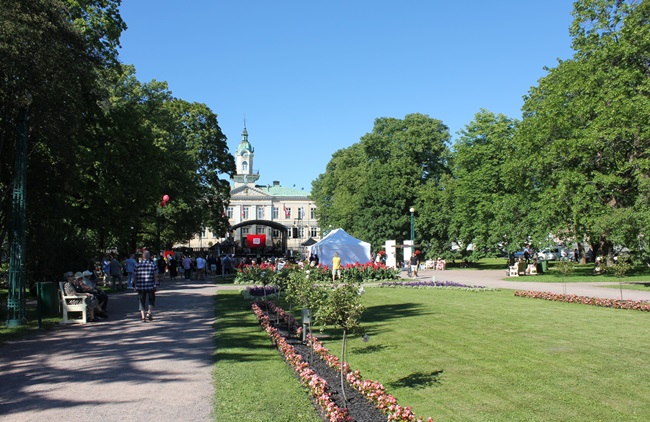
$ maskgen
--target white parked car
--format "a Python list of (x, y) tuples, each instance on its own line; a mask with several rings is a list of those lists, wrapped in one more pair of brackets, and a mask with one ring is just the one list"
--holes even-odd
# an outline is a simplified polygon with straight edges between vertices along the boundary
[(555, 246), (554, 247), (546, 248), (537, 254), (539, 259), (548, 260), (573, 259), (573, 251), (570, 251), (566, 248)]

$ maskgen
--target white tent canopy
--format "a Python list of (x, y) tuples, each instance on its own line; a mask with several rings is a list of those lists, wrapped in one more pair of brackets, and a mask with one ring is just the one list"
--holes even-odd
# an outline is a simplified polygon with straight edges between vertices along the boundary
[(341, 259), (341, 265), (360, 263), (364, 264), (371, 261), (370, 250), (370, 244), (355, 238), (340, 228), (334, 230), (318, 242), (309, 248), (309, 253), (318, 255), (320, 264), (331, 266), (333, 256), (337, 251)]

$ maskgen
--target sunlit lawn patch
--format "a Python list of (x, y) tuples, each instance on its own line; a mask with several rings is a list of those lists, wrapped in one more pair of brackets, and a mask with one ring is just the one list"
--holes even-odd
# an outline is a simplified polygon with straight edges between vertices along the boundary
[[(510, 291), (475, 294), (457, 290), (381, 289), (367, 289), (364, 301), (367, 308), (363, 318), (365, 331), (370, 337), (368, 344), (357, 338), (351, 340), (348, 359), (352, 367), (385, 385), (400, 401), (413, 407), (414, 413), (431, 415), (437, 420), (646, 420), (650, 418), (650, 380), (641, 374), (650, 373), (650, 364), (645, 357), (650, 344), (650, 316), (646, 313), (515, 298)], [(338, 340), (336, 331), (332, 331), (326, 346), (335, 351)]]
[(250, 302), (246, 302), (238, 291), (219, 291), (216, 300), (216, 360), (214, 373), (215, 381), (215, 421), (269, 421), (273, 422), (306, 421), (316, 422), (320, 420), (305, 391), (263, 331), (261, 331), (258, 322), (250, 310)]

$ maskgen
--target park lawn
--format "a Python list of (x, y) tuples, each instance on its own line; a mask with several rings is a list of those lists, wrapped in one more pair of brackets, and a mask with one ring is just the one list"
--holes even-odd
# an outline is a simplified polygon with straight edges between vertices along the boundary
[(214, 373), (215, 387), (215, 420), (222, 421), (317, 422), (321, 420), (308, 397), (306, 390), (299, 382), (260, 326), (250, 307), (250, 302), (244, 301), (239, 291), (231, 291), (219, 290), (216, 299), (216, 345)]
[[(362, 319), (363, 329), (371, 338), (366, 344), (359, 336), (351, 338), (348, 359), (353, 370), (360, 370), (363, 377), (381, 382), (402, 406), (411, 405), (416, 415), (431, 416), (437, 421), (465, 420), (472, 421), (650, 420), (650, 361), (646, 358), (650, 343), (650, 314), (636, 311), (621, 310), (514, 297), (512, 291), (472, 292), (448, 289), (417, 289), (367, 288), (363, 300), (367, 308)], [(333, 354), (340, 352), (339, 333), (327, 330), (332, 337), (323, 341)]]
[(32, 335), (36, 335), (52, 329), (56, 329), (61, 321), (61, 317), (44, 317), (42, 320), (42, 325), (39, 329), (38, 322), (38, 316), (36, 308), (32, 303), (28, 302), (27, 307), (27, 323), (16, 327), (7, 327), (6, 323), (8, 318), (6, 301), (7, 301), (8, 289), (0, 289), (0, 344), (9, 341)]

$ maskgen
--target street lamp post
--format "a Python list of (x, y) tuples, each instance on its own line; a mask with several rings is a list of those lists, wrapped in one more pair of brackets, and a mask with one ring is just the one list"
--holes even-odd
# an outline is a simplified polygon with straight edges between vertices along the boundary
[(161, 222), (161, 217), (163, 212), (163, 208), (166, 206), (170, 199), (169, 195), (165, 194), (166, 195), (163, 195), (162, 199), (159, 204), (160, 205), (157, 209), (157, 239), (158, 254), (159, 256), (162, 251), (161, 242), (160, 228)]
[(158, 255), (160, 254), (161, 250), (161, 236), (160, 231), (161, 221), (160, 223), (162, 212), (162, 207), (158, 207), (160, 208), (157, 208), (157, 243)]
[(28, 154), (27, 148), (28, 142), (28, 114), (26, 108), (22, 108), (18, 117), (13, 186), (13, 192), (11, 214), (11, 234), (9, 272), (9, 286), (7, 300), (7, 327), (14, 327), (22, 325), (26, 322), (26, 264), (27, 260), (26, 251), (26, 189)]
[(413, 241), (414, 241), (414, 216), (415, 208), (413, 207), (411, 207), (409, 211), (410, 211), (410, 240)]

